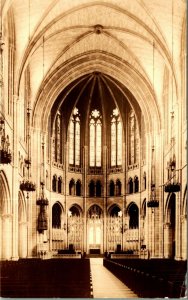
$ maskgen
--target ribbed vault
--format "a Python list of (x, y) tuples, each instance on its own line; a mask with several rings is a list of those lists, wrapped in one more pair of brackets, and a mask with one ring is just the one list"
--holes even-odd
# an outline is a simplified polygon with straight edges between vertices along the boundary
[[(56, 105), (57, 110), (65, 100), (77, 82), (82, 82), (84, 78), (91, 77), (97, 74), (100, 74), (100, 80), (103, 85), (107, 85), (107, 91), (114, 97), (120, 109), (121, 107), (121, 101), (127, 101), (129, 104), (135, 111), (139, 121), (140, 112), (142, 111), (145, 121), (146, 130), (150, 132), (153, 126), (157, 131), (161, 127), (160, 118), (160, 112), (157, 106), (155, 97), (152, 88), (144, 78), (126, 62), (119, 61), (118, 58), (95, 51), (84, 56), (77, 57), (77, 59), (68, 61), (54, 72), (51, 76), (44, 81), (41, 89), (39, 92), (35, 105), (33, 116), (33, 126), (39, 128), (42, 126), (43, 131), (47, 133), (48, 127), (48, 121), (53, 105), (57, 98), (59, 99)], [(81, 89), (79, 93), (83, 94), (82, 93)]]

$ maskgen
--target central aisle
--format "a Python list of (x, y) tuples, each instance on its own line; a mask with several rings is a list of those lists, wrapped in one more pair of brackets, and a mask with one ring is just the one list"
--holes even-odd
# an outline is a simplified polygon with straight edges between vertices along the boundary
[(108, 270), (103, 266), (103, 258), (90, 258), (91, 272), (93, 287), (93, 297), (96, 298), (137, 298), (137, 295), (133, 292), (124, 284)]

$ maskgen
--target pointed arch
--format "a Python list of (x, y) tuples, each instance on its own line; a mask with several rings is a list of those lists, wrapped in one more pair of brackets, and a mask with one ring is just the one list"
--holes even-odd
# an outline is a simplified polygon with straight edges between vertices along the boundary
[(68, 216), (71, 217), (69, 216), (74, 216), (81, 217), (83, 212), (82, 209), (78, 204), (74, 203), (75, 204), (72, 204), (68, 211)]
[(186, 185), (183, 196), (183, 204), (182, 211), (183, 209), (182, 214), (185, 215), (187, 214), (187, 185)]
[(75, 195), (75, 182), (73, 178), (72, 178), (69, 183), (69, 195)]
[(0, 174), (0, 192), (1, 190), (0, 197), (0, 211), (2, 214), (6, 214), (11, 213), (11, 208), (10, 191), (8, 181), (6, 176), (4, 172), (1, 169)]
[(128, 193), (131, 194), (133, 193), (133, 179), (130, 177), (128, 181)]
[(94, 197), (95, 195), (95, 183), (92, 179), (89, 184), (89, 195), (90, 197)]
[(60, 229), (62, 226), (62, 221), (63, 209), (62, 205), (58, 202), (56, 202), (52, 207), (52, 228), (55, 228)]
[(141, 210), (141, 214), (144, 219), (146, 216), (146, 198), (145, 198), (142, 203)]
[(120, 213), (121, 209), (119, 205), (118, 204), (114, 204), (110, 206), (108, 210), (108, 215), (114, 217), (112, 216), (116, 216), (117, 218), (119, 211)]
[(138, 207), (135, 202), (131, 202), (128, 206), (127, 209), (127, 213), (129, 217), (129, 229), (134, 229), (139, 228), (139, 211)]
[(121, 196), (121, 191), (122, 193), (121, 188), (122, 190), (122, 185), (120, 179), (117, 179), (116, 182), (116, 196)]
[(27, 215), (26, 202), (24, 198), (23, 192), (20, 192), (19, 190), (18, 199), (18, 221), (21, 222), (26, 222), (27, 220)]
[(109, 194), (110, 196), (114, 196), (115, 194), (115, 185), (113, 180), (110, 180), (109, 189)]
[(81, 196), (81, 181), (79, 180), (77, 180), (76, 185), (76, 196)]

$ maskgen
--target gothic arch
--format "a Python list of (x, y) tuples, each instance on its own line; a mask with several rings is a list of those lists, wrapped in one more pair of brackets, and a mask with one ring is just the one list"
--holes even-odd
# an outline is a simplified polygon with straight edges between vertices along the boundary
[(129, 217), (129, 229), (132, 229), (139, 228), (139, 209), (136, 203), (135, 202), (131, 202), (128, 206), (126, 212)]
[(81, 216), (82, 216), (83, 213), (82, 208), (77, 204), (75, 203), (71, 205), (69, 209), (69, 211), (73, 212), (72, 213), (72, 215)]
[(175, 230), (176, 226), (176, 197), (175, 193), (170, 193), (167, 199), (165, 211), (165, 244), (166, 242), (165, 256), (172, 258), (174, 258), (176, 253), (176, 234)]
[(120, 206), (118, 204), (115, 204), (111, 205), (108, 209), (108, 215), (111, 216), (111, 215), (114, 216), (112, 215), (118, 216), (118, 212), (122, 211), (121, 210)]
[(103, 216), (103, 210), (100, 204), (91, 204), (88, 208), (87, 212), (88, 216), (92, 211), (93, 209), (94, 211), (97, 210), (95, 211), (101, 215), (99, 216)]
[(141, 210), (141, 214), (143, 217), (144, 219), (146, 216), (146, 198), (145, 198), (142, 203)]
[(54, 203), (52, 207), (52, 227), (54, 228), (58, 228), (58, 229), (62, 228), (62, 226), (63, 214), (64, 210), (60, 202), (58, 201)]
[[(64, 64), (56, 70), (54, 70), (51, 75), (45, 79), (45, 87), (40, 89), (38, 95), (36, 96), (36, 100), (33, 117), (33, 125), (38, 127), (39, 123), (42, 124), (42, 129), (47, 130), (49, 115), (54, 102), (62, 90), (72, 82), (72, 77), (66, 76), (67, 72), (71, 69), (75, 76), (75, 78), (79, 78), (80, 76), (85, 75), (96, 70), (108, 75), (114, 74), (114, 78), (117, 78), (121, 85), (125, 86), (130, 90), (135, 92), (134, 96), (136, 100), (134, 103), (130, 103), (131, 107), (135, 110), (141, 109), (145, 117), (145, 127), (148, 132), (155, 125), (159, 129), (161, 125), (161, 119), (159, 109), (156, 102), (155, 96), (150, 86), (145, 78), (135, 70), (131, 69), (129, 65), (124, 62), (120, 62), (118, 58), (108, 53), (101, 53), (97, 51), (92, 51), (94, 52), (85, 53), (74, 58), (65, 65)], [(43, 117), (37, 114), (38, 111), (44, 111)], [(50, 100), (44, 106), (43, 98)], [(137, 89), (133, 88), (133, 77), (134, 79), (134, 84), (137, 83)], [(98, 64), (99, 58), (104, 64)], [(90, 61), (87, 62), (88, 55), (90, 55)], [(51, 85), (52, 81), (56, 82), (56, 84)], [(127, 79), (131, 75), (132, 80)], [(61, 77), (63, 73), (66, 77)], [(41, 90), (45, 91), (41, 95)], [(95, 62), (93, 66), (92, 61)], [(121, 89), (120, 85), (118, 89)], [(126, 99), (130, 102), (130, 99)], [(155, 105), (151, 105), (152, 102)], [(140, 106), (137, 104), (140, 103)]]
[(27, 220), (26, 204), (23, 193), (21, 192), (19, 192), (18, 197), (18, 221), (21, 222), (26, 222)]
[(23, 193), (21, 192), (19, 192), (18, 197), (18, 242), (18, 254), (20, 258), (26, 258), (27, 256), (27, 238), (28, 240), (27, 231), (27, 213), (26, 204)]
[(0, 259), (10, 259), (12, 255), (12, 219), (11, 206), (10, 193), (8, 181), (6, 175), (1, 169), (0, 174), (0, 192), (1, 190), (0, 197)]
[(0, 210), (2, 214), (6, 214), (11, 213), (11, 208), (10, 191), (8, 181), (6, 176), (4, 172), (1, 169), (0, 174), (0, 188), (1, 192), (0, 199)]
[(187, 185), (186, 185), (183, 196), (183, 202), (182, 211), (182, 215), (188, 216), (187, 215)]

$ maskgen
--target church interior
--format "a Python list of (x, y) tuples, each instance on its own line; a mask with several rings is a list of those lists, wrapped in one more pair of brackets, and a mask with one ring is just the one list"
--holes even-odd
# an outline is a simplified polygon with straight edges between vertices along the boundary
[[(90, 298), (92, 293), (83, 291), (86, 285), (90, 291), (90, 258), (101, 258), (105, 267), (134, 291), (138, 297), (180, 297), (186, 293), (185, 280), (187, 257), (187, 135), (186, 88), (186, 1), (182, 0), (39, 0), (1, 0), (0, 46), (0, 264), (1, 296), (36, 297), (71, 297)], [(75, 287), (79, 276), (83, 276), (80, 288)], [(65, 285), (57, 284), (59, 274)], [(45, 287), (51, 285), (51, 289), (45, 292)], [(69, 294), (70, 287), (76, 293)], [(23, 282), (32, 283), (30, 288)], [(37, 285), (40, 277), (40, 289)], [(10, 293), (10, 286), (14, 287)]]

